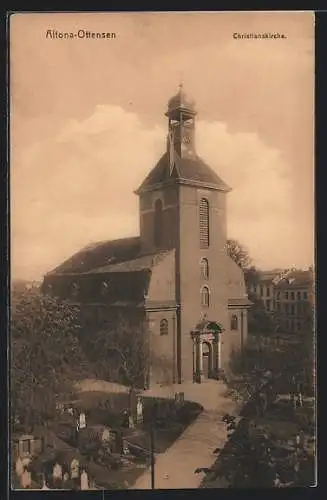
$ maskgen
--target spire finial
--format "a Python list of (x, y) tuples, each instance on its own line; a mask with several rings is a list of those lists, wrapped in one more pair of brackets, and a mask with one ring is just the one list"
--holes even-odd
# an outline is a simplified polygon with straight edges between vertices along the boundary
[(184, 90), (183, 89), (183, 73), (184, 72), (180, 71), (179, 86), (180, 91)]

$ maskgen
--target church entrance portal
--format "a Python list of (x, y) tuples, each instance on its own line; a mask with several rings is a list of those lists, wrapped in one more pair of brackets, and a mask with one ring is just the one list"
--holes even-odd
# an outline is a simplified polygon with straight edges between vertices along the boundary
[(191, 335), (193, 343), (193, 381), (199, 383), (205, 379), (218, 379), (221, 366), (220, 339), (221, 334), (224, 330), (222, 326), (216, 322), (212, 322), (204, 320), (197, 325), (196, 330), (191, 332)]

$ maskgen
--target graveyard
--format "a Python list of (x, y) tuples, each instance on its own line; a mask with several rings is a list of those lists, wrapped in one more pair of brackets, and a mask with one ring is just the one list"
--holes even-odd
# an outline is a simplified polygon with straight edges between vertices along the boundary
[(56, 416), (44, 426), (35, 426), (31, 435), (15, 433), (14, 439), (16, 446), (14, 453), (15, 461), (13, 475), (13, 487), (18, 488), (26, 487), (23, 483), (34, 489), (127, 489), (133, 486), (138, 477), (151, 465), (151, 453), (155, 459), (157, 454), (164, 453), (197, 417), (201, 411), (200, 405), (184, 401), (177, 398), (168, 400), (150, 397), (138, 397), (136, 392), (110, 394), (98, 391), (80, 392), (77, 398), (58, 404)]

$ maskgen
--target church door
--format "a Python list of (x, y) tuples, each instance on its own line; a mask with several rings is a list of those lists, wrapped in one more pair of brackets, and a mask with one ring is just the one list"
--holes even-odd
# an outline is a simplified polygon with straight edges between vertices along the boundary
[(203, 342), (202, 347), (202, 363), (203, 375), (205, 379), (206, 379), (210, 378), (212, 370), (212, 351), (211, 346), (208, 342)]

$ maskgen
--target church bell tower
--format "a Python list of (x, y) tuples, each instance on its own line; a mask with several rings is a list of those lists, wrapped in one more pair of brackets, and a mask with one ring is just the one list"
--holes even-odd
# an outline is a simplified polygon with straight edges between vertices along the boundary
[[(192, 379), (195, 360), (194, 355), (195, 346), (190, 334), (204, 316), (226, 326), (228, 314), (226, 287), (226, 194), (230, 189), (222, 179), (196, 153), (195, 129), (196, 111), (194, 101), (186, 95), (181, 84), (177, 93), (169, 99), (165, 115), (168, 120), (167, 149), (150, 172), (136, 192), (140, 201), (140, 228), (141, 250), (143, 254), (160, 252), (164, 250), (174, 250), (175, 270), (174, 289), (176, 312), (176, 339), (175, 352), (177, 381)], [(217, 351), (210, 351), (210, 362), (208, 370), (217, 370), (221, 365)]]

